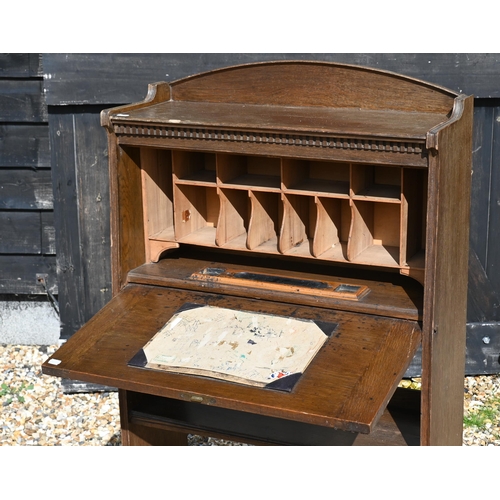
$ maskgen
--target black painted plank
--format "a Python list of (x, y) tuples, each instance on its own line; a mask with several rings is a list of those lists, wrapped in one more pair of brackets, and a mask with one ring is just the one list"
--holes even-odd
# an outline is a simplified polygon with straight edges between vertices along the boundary
[[(483, 323), (479, 322), (477, 323), (468, 323), (466, 333), (466, 354), (465, 375), (469, 376), (480, 375), (488, 375), (500, 373), (500, 323), (496, 322), (489, 322)], [(421, 377), (421, 349), (419, 349), (416, 354), (404, 376), (406, 378), (417, 377)]]
[(490, 102), (495, 100), (482, 99), (475, 101), (473, 139), (473, 150), (472, 159), (473, 169), (471, 187), (470, 243), (473, 250), (483, 267), (487, 264), (487, 238), (489, 227), (489, 222), (491, 191), (492, 150), (491, 146), (493, 137), (493, 121), (495, 117), (495, 108)]
[(42, 54), (44, 70), (46, 74), (45, 84), (47, 103), (51, 105), (86, 104), (114, 104), (140, 101), (145, 97), (148, 83), (159, 81), (170, 81), (201, 72), (236, 64), (275, 60), (318, 60), (361, 65), (396, 72), (447, 87), (455, 91), (474, 95), (478, 97), (500, 97), (500, 55), (496, 54), (320, 54), (305, 53), (295, 54), (192, 54), (59, 54)]
[(142, 100), (146, 96), (148, 84), (157, 81), (171, 81), (187, 75), (238, 63), (252, 62), (260, 59), (251, 55), (227, 54), (42, 54), (43, 62), (46, 75), (45, 84), (47, 103), (50, 105), (123, 103)]
[(45, 124), (36, 125), (32, 124), (10, 124), (6, 125), (0, 125), (0, 166), (5, 167), (50, 167), (49, 131), (49, 127)]
[(43, 83), (42, 79), (36, 79), (24, 80), (20, 79), (14, 80), (4, 80), (0, 79), (0, 120), (3, 122), (25, 122), (34, 123), (47, 122), (48, 118), (47, 113), (47, 108), (43, 91)]
[(0, 55), (0, 78), (15, 78), (38, 77), (42, 76), (41, 54), (17, 53), (5, 53)]
[(48, 211), (44, 212), (36, 211), (0, 210), (0, 254), (17, 254), (21, 255), (26, 254), (34, 255), (45, 254), (55, 254), (55, 236), (53, 216), (53, 211)]
[(40, 213), (41, 221), (41, 248), (42, 254), (47, 255), (55, 255), (56, 253), (55, 226), (54, 228), (54, 215), (53, 211), (43, 211)]
[(0, 168), (0, 209), (20, 209), (24, 210), (39, 209), (49, 210), (53, 208), (53, 200), (51, 171), (48, 169), (28, 169)]
[(500, 105), (494, 108), (492, 120), (492, 141), (486, 146), (491, 148), (492, 153), (491, 186), (490, 211), (488, 220), (489, 224), (487, 239), (487, 260), (485, 266), (485, 271), (499, 296), (500, 294), (500, 252), (498, 251), (500, 234), (500, 170), (497, 165), (500, 159), (500, 121)]
[(60, 302), (61, 334), (64, 339), (70, 336), (95, 314), (109, 299), (111, 295), (110, 283), (111, 279), (110, 260), (108, 164), (106, 135), (99, 123), (100, 108), (61, 108), (52, 110), (49, 114), (49, 124), (51, 132), (52, 167), (54, 183), (54, 223), (56, 232), (59, 291), (64, 300)]
[(52, 114), (49, 108), (49, 124), (51, 143), (51, 151), (54, 199), (54, 217), (55, 235), (57, 243), (57, 280), (60, 297), (59, 306), (61, 326), (61, 337), (66, 338), (74, 333), (85, 321), (85, 304), (83, 288), (83, 275), (81, 259), (79, 248), (79, 230), (78, 226), (80, 218), (79, 209), (83, 211), (85, 207), (79, 207), (77, 194), (73, 122), (73, 115), (62, 113)]
[(41, 220), (40, 213), (35, 211), (0, 211), (0, 254), (41, 254)]
[(500, 373), (500, 323), (493, 322), (487, 323), (473, 323), (467, 325), (467, 339), (466, 374), (471, 375), (479, 375)]
[(500, 300), (486, 273), (482, 264), (473, 249), (469, 248), (469, 255), (468, 286), (467, 323), (476, 323), (488, 321), (494, 321), (498, 320)]
[(82, 264), (86, 284), (85, 289), (86, 304), (88, 319), (101, 309), (111, 298), (110, 214), (109, 205), (109, 174), (107, 144), (107, 137), (104, 130), (100, 125), (100, 109), (96, 110), (87, 109), (74, 115), (74, 128), (75, 136), (79, 206), (84, 207), (84, 216), (80, 210), (80, 250), (82, 254)]
[(56, 260), (55, 256), (37, 256), (15, 255), (0, 255), (0, 294), (40, 294), (45, 295), (45, 291), (36, 280), (36, 274), (48, 274), (47, 282), (49, 291), (54, 294), (58, 294), (56, 272)]

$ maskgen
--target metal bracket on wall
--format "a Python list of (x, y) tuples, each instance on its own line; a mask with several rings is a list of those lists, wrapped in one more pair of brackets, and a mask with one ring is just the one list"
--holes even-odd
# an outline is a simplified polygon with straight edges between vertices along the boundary
[(36, 283), (40, 285), (41, 285), (49, 299), (49, 301), (54, 309), (58, 316), (60, 316), (59, 311), (59, 306), (58, 302), (54, 296), (49, 290), (47, 284), (48, 274), (41, 274), (37, 273), (36, 276)]

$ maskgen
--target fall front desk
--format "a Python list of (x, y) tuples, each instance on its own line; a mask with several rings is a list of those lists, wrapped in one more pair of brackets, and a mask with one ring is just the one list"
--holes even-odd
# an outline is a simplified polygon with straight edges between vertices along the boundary
[[(360, 445), (460, 445), (462, 441), (463, 391), (472, 121), (472, 98), (412, 78), (367, 68), (330, 63), (288, 61), (234, 66), (166, 83), (151, 84), (145, 101), (104, 111), (101, 118), (109, 139), (113, 299), (43, 365), (43, 373), (119, 388), (123, 444), (185, 445), (189, 432), (259, 444)], [(418, 348), (421, 352), (422, 391), (397, 388)]]

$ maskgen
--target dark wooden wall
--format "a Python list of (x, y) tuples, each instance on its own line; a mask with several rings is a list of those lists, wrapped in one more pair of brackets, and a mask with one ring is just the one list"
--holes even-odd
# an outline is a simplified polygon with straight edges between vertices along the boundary
[[(475, 100), (473, 152), (473, 166), (471, 204), (469, 263), (467, 350), (467, 371), (471, 373), (500, 373), (500, 254), (498, 250), (500, 243), (500, 99), (496, 98), (479, 98)], [(497, 76), (496, 83), (500, 89), (500, 80)], [(500, 66), (497, 62), (496, 69)]]
[[(53, 179), (59, 291), (62, 337), (69, 337), (110, 299), (109, 207), (106, 136), (99, 124), (100, 109), (144, 99), (149, 82), (170, 81), (192, 74), (230, 65), (266, 60), (293, 59), (323, 60), (357, 64), (397, 72), (444, 86), (476, 97), (474, 135), (468, 321), (467, 373), (500, 373), (500, 320), (498, 311), (500, 292), (500, 253), (494, 251), (500, 240), (500, 136), (500, 55), (494, 54), (42, 54), (43, 78), (50, 136), (51, 159), (44, 155), (45, 166), (52, 166)], [(413, 373), (419, 372), (417, 362)]]
[(51, 293), (57, 293), (54, 220), (49, 141), (48, 115), (43, 89), (43, 80), (41, 68), (41, 58), (39, 54), (0, 54), (0, 295), (13, 295), (41, 294), (45, 292), (36, 279), (36, 274), (46, 274), (48, 287)]

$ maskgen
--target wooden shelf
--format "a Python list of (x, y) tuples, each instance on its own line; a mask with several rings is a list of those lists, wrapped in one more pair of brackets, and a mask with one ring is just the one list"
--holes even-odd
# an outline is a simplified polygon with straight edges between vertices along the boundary
[(285, 189), (285, 192), (308, 195), (314, 195), (339, 198), (349, 198), (349, 182), (339, 181), (309, 179), (298, 185)]
[[(332, 309), (338, 308), (341, 303), (341, 309), (364, 314), (379, 315), (419, 321), (422, 319), (422, 285), (412, 280), (410, 281), (396, 275), (397, 282), (387, 282), (371, 281), (366, 278), (362, 279), (349, 271), (349, 267), (344, 265), (342, 274), (332, 274), (332, 265), (314, 260), (305, 267), (302, 259), (286, 259), (286, 265), (277, 253), (271, 255), (252, 253), (254, 259), (249, 259), (249, 251), (241, 252), (246, 249), (244, 238), (240, 245), (235, 247), (239, 252), (221, 252), (217, 249), (211, 249), (191, 247), (188, 249), (182, 246), (171, 254), (175, 258), (166, 258), (157, 263), (145, 264), (131, 271), (128, 278), (131, 283), (150, 285), (186, 290), (207, 291), (207, 283), (192, 279), (193, 275), (204, 269), (212, 267), (224, 269), (228, 272), (236, 270), (258, 275), (262, 274), (301, 280), (311, 280), (319, 282), (337, 281), (370, 288), (370, 292), (359, 301), (348, 301), (322, 296), (310, 296), (302, 294), (273, 291), (272, 293), (258, 281), (241, 286), (212, 287), (219, 293), (234, 295), (266, 301), (270, 298), (274, 301)], [(335, 272), (342, 271), (336, 267)], [(279, 270), (277, 263), (281, 263)]]
[(305, 194), (321, 194), (322, 196), (345, 197), (349, 197), (350, 175), (350, 163), (328, 162), (285, 159), (282, 163), (282, 172), (284, 190), (292, 192), (300, 191)]
[(212, 186), (210, 185), (216, 186), (216, 181), (215, 172), (202, 170), (195, 173), (185, 178), (179, 179), (176, 180), (176, 184), (182, 184), (189, 185), (187, 184), (198, 185), (205, 185)]
[(371, 265), (376, 265), (388, 267), (400, 267), (399, 262), (399, 247), (395, 247), (379, 245), (370, 245), (353, 259), (352, 262), (360, 264)]
[(353, 194), (353, 199), (362, 200), (379, 201), (384, 202), (401, 203), (400, 188), (396, 186), (384, 185), (374, 185), (354, 195)]
[(438, 112), (409, 112), (393, 110), (381, 110), (359, 109), (354, 106), (349, 108), (310, 106), (289, 106), (230, 103), (222, 101), (212, 102), (169, 101), (151, 105), (142, 109), (131, 110), (124, 116), (113, 116), (115, 123), (135, 123), (143, 125), (160, 123), (173, 126), (204, 127), (214, 128), (219, 127), (237, 131), (241, 130), (258, 131), (262, 130), (292, 132), (345, 135), (347, 129), (352, 136), (391, 138), (403, 141), (414, 140), (425, 141), (428, 130), (448, 119), (446, 111)]
[(275, 192), (280, 192), (280, 177), (276, 176), (268, 176), (251, 174), (247, 174), (235, 178), (222, 184), (222, 186), (229, 188), (246, 189), (259, 190), (257, 189)]
[(203, 227), (194, 231), (183, 237), (178, 239), (179, 243), (186, 243), (196, 245), (213, 247), (215, 245), (216, 237), (216, 227)]

